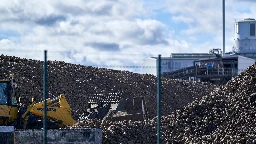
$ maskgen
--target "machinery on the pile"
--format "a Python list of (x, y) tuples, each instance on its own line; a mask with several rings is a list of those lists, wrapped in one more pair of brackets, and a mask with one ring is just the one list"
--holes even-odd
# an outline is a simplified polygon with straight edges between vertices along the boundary
[(99, 119), (103, 120), (120, 121), (126, 120), (141, 121), (147, 119), (147, 116), (145, 110), (145, 104), (144, 97), (125, 98), (121, 99), (110, 100), (106, 99), (109, 98), (105, 96), (102, 100), (98, 96), (98, 99), (94, 97), (93, 99), (91, 96), (90, 100), (86, 115), (85, 113), (85, 117), (88, 119)]
[(136, 121), (142, 121), (148, 118), (147, 117), (145, 110), (145, 104), (144, 97), (133, 97), (135, 98), (131, 98), (121, 99), (118, 104), (116, 108), (109, 112), (109, 113), (106, 117), (106, 119), (109, 119), (113, 121), (131, 120)]
[[(14, 79), (12, 73), (9, 79), (4, 80), (0, 80), (0, 125), (5, 126), (13, 126), (18, 129), (35, 129), (39, 128), (39, 129), (43, 127), (43, 118), (44, 106), (44, 102), (40, 102), (36, 103), (34, 100), (29, 101), (28, 98), (22, 97), (19, 98), (19, 101), (17, 101), (17, 94), (15, 93), (15, 89), (17, 86)], [(63, 94), (60, 95), (60, 96), (54, 99), (47, 99), (47, 126), (52, 129), (67, 126), (73, 126), (76, 122), (72, 117), (71, 109)]]
[[(25, 96), (22, 96), (18, 98), (15, 89), (17, 86), (14, 78), (12, 73), (9, 78), (5, 80), (0, 80), (0, 126), (13, 126), (17, 129), (41, 129), (43, 126), (44, 102), (35, 102), (31, 97), (31, 100)], [(107, 100), (108, 96), (102, 95), (101, 100), (95, 100), (95, 97), (89, 98), (89, 108), (85, 115), (87, 119), (97, 119), (117, 121), (124, 120), (142, 120), (146, 119), (145, 106), (145, 102), (143, 97), (126, 98), (122, 99), (120, 98), (117, 100)], [(72, 126), (77, 122), (72, 117), (71, 109), (64, 95), (63, 94), (53, 99), (47, 99), (47, 128), (52, 129), (68, 126)]]

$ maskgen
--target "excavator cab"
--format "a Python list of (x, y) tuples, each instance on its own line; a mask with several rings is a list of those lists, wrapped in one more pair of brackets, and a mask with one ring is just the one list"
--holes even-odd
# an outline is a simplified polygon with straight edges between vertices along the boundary
[[(27, 96), (20, 94), (19, 101), (17, 103), (17, 97), (15, 91), (16, 86), (15, 79), (11, 73), (9, 79), (4, 80), (0, 80), (0, 126), (15, 126), (16, 129), (41, 129), (43, 126), (44, 104), (44, 101), (39, 102), (33, 101), (35, 100), (30, 101)], [(47, 104), (47, 128), (52, 129), (69, 126), (73, 125), (77, 122), (72, 118), (71, 108), (66, 99), (64, 94), (62, 94), (55, 98), (49, 98), (46, 100)]]
[(9, 101), (10, 97), (10, 87), (9, 89), (10, 85), (8, 81), (0, 81), (0, 105), (7, 105), (5, 106), (10, 105), (10, 99)]
[(11, 74), (10, 77), (10, 78), (6, 80), (0, 80), (0, 125), (8, 125), (14, 121), (16, 118), (17, 120), (18, 112), (18, 107), (15, 92), (14, 85), (14, 80)]
[(13, 91), (12, 88), (12, 87), (9, 81), (0, 81), (0, 105), (15, 106), (17, 106), (17, 102), (16, 97), (12, 96)]

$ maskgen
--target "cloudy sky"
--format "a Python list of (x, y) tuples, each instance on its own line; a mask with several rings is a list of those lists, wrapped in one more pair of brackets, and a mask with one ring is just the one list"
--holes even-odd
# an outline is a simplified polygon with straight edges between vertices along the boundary
[[(121, 67), (141, 65), (147, 57), (160, 55), (168, 57), (170, 53), (199, 52), (203, 52), (208, 53), (209, 49), (214, 48), (222, 48), (222, 0), (135, 0), (50, 0), (39, 1), (33, 0), (28, 1), (22, 0), (2, 0), (0, 3), (0, 48), (1, 54), (33, 59), (43, 60), (43, 51), (48, 50), (48, 60), (59, 60), (76, 64), (100, 66), (102, 65), (117, 66)], [(253, 0), (226, 0), (226, 51), (231, 51), (234, 44), (234, 22), (247, 18), (256, 18), (256, 6)]]

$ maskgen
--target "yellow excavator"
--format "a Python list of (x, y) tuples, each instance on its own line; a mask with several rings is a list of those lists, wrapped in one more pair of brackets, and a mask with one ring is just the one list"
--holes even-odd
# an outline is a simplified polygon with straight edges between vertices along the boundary
[[(36, 102), (31, 99), (31, 103), (24, 97), (20, 97), (17, 102), (17, 94), (15, 93), (15, 89), (17, 86), (14, 78), (11, 73), (9, 79), (0, 80), (0, 126), (13, 126), (17, 129), (41, 129), (43, 126), (44, 103), (45, 102)], [(72, 118), (72, 114), (70, 106), (67, 101), (64, 94), (61, 95), (53, 99), (47, 99), (47, 128), (50, 129), (60, 128), (62, 127), (75, 125), (76, 121)]]

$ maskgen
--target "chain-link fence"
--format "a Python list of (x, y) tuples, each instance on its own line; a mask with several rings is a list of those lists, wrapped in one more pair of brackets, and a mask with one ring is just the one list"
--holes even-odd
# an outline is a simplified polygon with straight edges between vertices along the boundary
[[(156, 143), (157, 109), (157, 59), (153, 57), (146, 60), (142, 58), (135, 63), (109, 64), (95, 64), (90, 66), (67, 63), (62, 61), (48, 61), (48, 95), (49, 99), (47, 105), (48, 129), (71, 128), (101, 128), (102, 130), (105, 143)], [(249, 142), (256, 138), (253, 134), (248, 134), (255, 128), (252, 122), (255, 115), (254, 104), (255, 99), (253, 95), (255, 87), (254, 79), (256, 71), (253, 65), (246, 69), (242, 70), (237, 66), (231, 67), (208, 67), (193, 65), (171, 71), (172, 67), (163, 63), (161, 67), (162, 74), (161, 81), (161, 112), (162, 116), (161, 133), (161, 138), (164, 143), (172, 143), (179, 142), (183, 143), (194, 142), (243, 142), (243, 140)], [(15, 130), (32, 129), (41, 129), (43, 125), (43, 62), (36, 60), (30, 60), (22, 58), (6, 56), (0, 56), (2, 70), (1, 68), (0, 78), (5, 80), (1, 81), (1, 125), (15, 125)], [(10, 84), (9, 73), (15, 80), (15, 85)], [(15, 97), (17, 102), (11, 98)], [(227, 130), (226, 134), (223, 130)], [(251, 125), (246, 122), (247, 120)]]

